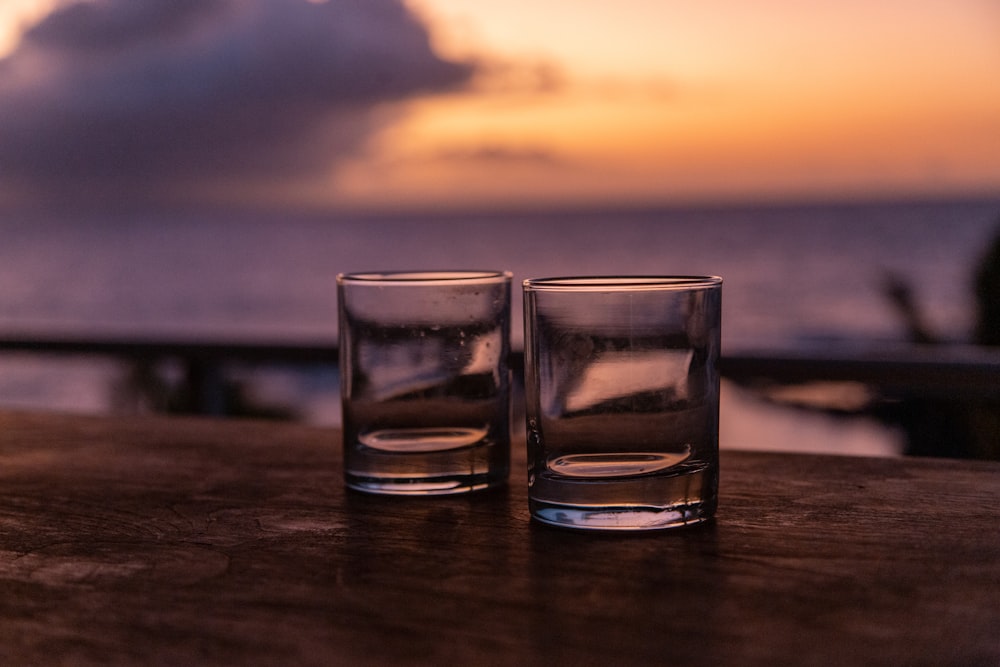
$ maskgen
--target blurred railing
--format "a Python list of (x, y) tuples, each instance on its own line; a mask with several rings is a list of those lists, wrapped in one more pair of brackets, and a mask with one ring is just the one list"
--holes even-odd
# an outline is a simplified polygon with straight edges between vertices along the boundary
[(961, 400), (991, 400), (1000, 398), (1000, 349), (958, 344), (939, 345), (931, 344), (837, 342), (789, 349), (746, 350), (724, 355), (720, 363), (722, 375), (738, 382), (769, 382), (789, 384), (813, 382), (855, 382), (870, 386), (886, 397), (943, 398)]
[[(719, 363), (722, 376), (742, 384), (766, 383), (789, 384), (819, 382), (855, 382), (874, 387), (882, 396), (988, 400), (1000, 398), (1000, 349), (961, 345), (930, 345), (833, 342), (790, 349), (754, 349), (726, 351)], [(119, 339), (61, 336), (0, 336), (0, 354), (31, 354), (49, 356), (101, 356), (129, 363), (155, 363), (162, 360), (174, 360), (181, 364), (189, 383), (201, 399), (199, 413), (216, 414), (218, 387), (224, 365), (234, 363), (269, 364), (306, 367), (335, 366), (338, 362), (337, 346), (331, 343), (306, 343), (219, 341), (195, 341), (160, 339)], [(522, 368), (522, 354), (514, 351), (510, 365), (519, 376)]]
[[(903, 431), (908, 455), (1000, 459), (1000, 349), (960, 345), (925, 345), (832, 341), (793, 348), (727, 350), (719, 362), (723, 377), (752, 391), (764, 400), (798, 408), (847, 415), (866, 415)], [(104, 357), (122, 362), (125, 369), (124, 391), (116, 393), (125, 409), (219, 416), (294, 419), (298, 416), (295, 406), (262, 404), (249, 393), (244, 383), (231, 379), (234, 366), (300, 367), (304, 370), (337, 369), (338, 351), (334, 343), (211, 341), (35, 336), (0, 336), (0, 354), (28, 354), (42, 356)], [(509, 362), (515, 376), (513, 389), (519, 396), (523, 388), (523, 353), (514, 351)], [(181, 370), (179, 380), (167, 384), (162, 377), (162, 365)]]
[(173, 339), (24, 335), (18, 336), (0, 336), (0, 354), (30, 354), (42, 357), (101, 357), (120, 361), (130, 369), (132, 390), (138, 394), (163, 394), (157, 376), (157, 365), (169, 361), (180, 368), (182, 377), (170, 391), (154, 400), (154, 409), (170, 412), (218, 416), (247, 415), (284, 418), (294, 415), (293, 411), (256, 406), (250, 407), (245, 398), (232, 396), (233, 385), (227, 377), (226, 367), (233, 364), (300, 366), (304, 368), (335, 367), (339, 361), (336, 346), (323, 343), (299, 343), (189, 340)]
[(164, 339), (119, 339), (78, 337), (0, 336), (0, 352), (14, 352), (56, 355), (106, 356), (124, 360), (151, 359), (166, 357), (190, 360), (196, 362), (226, 362), (237, 361), (271, 363), (303, 364), (307, 365), (337, 363), (337, 346), (323, 344), (220, 341), (191, 341)]

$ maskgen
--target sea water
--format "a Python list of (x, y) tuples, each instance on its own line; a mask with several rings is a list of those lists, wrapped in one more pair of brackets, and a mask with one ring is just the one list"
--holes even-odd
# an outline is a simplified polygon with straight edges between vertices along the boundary
[[(962, 200), (807, 203), (496, 213), (296, 216), (292, 214), (227, 216), (186, 214), (89, 216), (77, 214), (27, 220), (10, 214), (0, 221), (0, 328), (7, 335), (50, 335), (337, 343), (338, 329), (333, 286), (337, 272), (375, 267), (462, 268), (477, 265), (510, 268), (517, 278), (594, 273), (718, 273), (727, 279), (722, 354), (756, 344), (788, 349), (820, 339), (899, 340), (907, 334), (881, 287), (887, 271), (909, 282), (930, 326), (945, 339), (960, 340), (971, 331), (974, 308), (970, 281), (977, 262), (1000, 227), (1000, 201), (996, 197)], [(0, 355), (0, 407), (98, 413), (114, 410), (113, 387), (124, 374), (117, 364), (89, 357), (52, 358), (20, 354)], [(807, 451), (840, 451), (844, 442), (870, 442), (871, 452), (892, 452), (895, 435), (876, 424), (778, 409), (732, 387), (723, 392), (725, 447), (799, 447)], [(319, 425), (341, 424), (338, 379), (334, 368), (233, 368), (254, 398), (291, 407), (300, 418)], [(515, 350), (520, 344), (519, 295), (514, 293), (512, 330)]]

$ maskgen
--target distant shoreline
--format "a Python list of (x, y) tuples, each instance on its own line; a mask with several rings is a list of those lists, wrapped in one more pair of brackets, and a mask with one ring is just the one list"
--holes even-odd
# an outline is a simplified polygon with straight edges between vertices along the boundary
[(268, 220), (279, 218), (301, 221), (377, 221), (430, 218), (444, 222), (472, 219), (486, 220), (512, 218), (557, 220), (571, 217), (596, 218), (612, 215), (637, 215), (706, 213), (773, 212), (809, 209), (822, 210), (869, 209), (911, 207), (971, 207), (994, 208), (1000, 217), (1000, 190), (996, 192), (829, 195), (801, 196), (692, 198), (688, 200), (639, 201), (631, 200), (585, 204), (554, 202), (483, 204), (473, 206), (445, 205), (432, 203), (389, 205), (377, 207), (332, 206), (319, 208), (270, 206), (252, 207), (199, 205), (154, 207), (135, 205), (114, 205), (108, 208), (34, 209), (0, 208), (0, 225), (13, 221), (36, 222), (73, 220), (79, 222), (119, 222), (125, 220), (141, 220), (160, 221), (197, 218), (236, 221), (243, 219)]

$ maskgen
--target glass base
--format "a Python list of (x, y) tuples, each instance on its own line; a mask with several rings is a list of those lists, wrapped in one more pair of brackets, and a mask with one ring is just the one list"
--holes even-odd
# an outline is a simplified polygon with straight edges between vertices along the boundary
[(415, 496), (446, 495), (469, 493), (502, 486), (506, 483), (506, 476), (498, 477), (493, 475), (453, 476), (414, 478), (391, 478), (354, 475), (348, 473), (345, 477), (346, 486), (352, 490), (375, 494)]
[(717, 508), (718, 466), (713, 462), (692, 462), (671, 468), (670, 473), (622, 477), (570, 476), (547, 472), (532, 478), (529, 489), (529, 509), (534, 518), (547, 524), (578, 529), (631, 531), (654, 530), (687, 526), (705, 522), (713, 517)]
[(545, 524), (574, 529), (612, 531), (641, 531), (667, 529), (695, 525), (710, 520), (714, 515), (714, 508), (705, 503), (696, 503), (688, 505), (669, 507), (627, 506), (572, 506), (529, 500), (529, 507), (533, 518)]
[(509, 476), (509, 442), (506, 437), (499, 441), (491, 435), (489, 430), (457, 427), (435, 427), (427, 428), (385, 429), (360, 435), (345, 451), (345, 482), (348, 488), (374, 494), (419, 496), (461, 494), (484, 490), (505, 484)]

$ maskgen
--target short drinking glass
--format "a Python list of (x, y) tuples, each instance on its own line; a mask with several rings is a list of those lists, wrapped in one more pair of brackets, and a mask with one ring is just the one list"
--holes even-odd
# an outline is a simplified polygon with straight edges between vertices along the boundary
[(646, 530), (694, 524), (709, 520), (716, 511), (718, 479), (719, 370), (722, 278), (715, 277), (654, 276), (617, 276), (532, 279), (524, 281), (525, 379), (530, 515), (547, 524), (583, 529)]
[(348, 487), (372, 493), (418, 495), (463, 493), (505, 484), (509, 470), (509, 346), (511, 273), (491, 271), (447, 271), (443, 272), (382, 272), (342, 274), (337, 277), (345, 480)]

